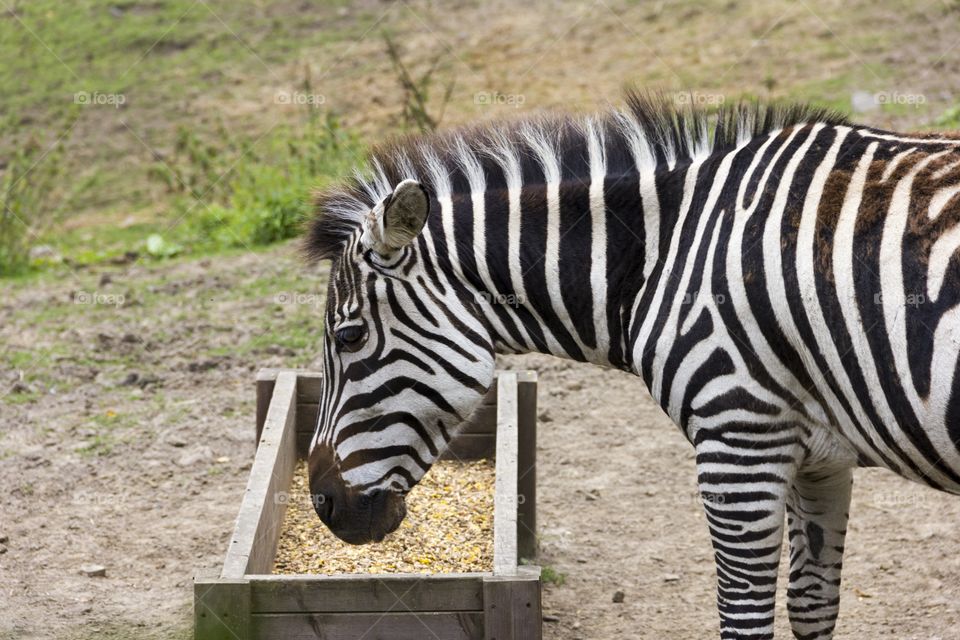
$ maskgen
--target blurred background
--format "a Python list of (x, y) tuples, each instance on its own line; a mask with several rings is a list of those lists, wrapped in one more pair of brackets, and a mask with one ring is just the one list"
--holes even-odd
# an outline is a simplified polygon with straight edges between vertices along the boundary
[[(253, 375), (259, 366), (307, 367), (319, 356), (326, 271), (302, 266), (294, 248), (312, 190), (347, 175), (371, 145), (390, 136), (553, 109), (581, 112), (618, 104), (624, 85), (651, 87), (711, 107), (743, 97), (810, 101), (846, 112), (859, 122), (899, 130), (960, 130), (960, 1), (815, 0), (749, 2), (737, 0), (458, 1), (154, 0), (0, 1), (0, 638), (189, 638), (191, 578), (196, 568), (217, 566), (237, 509), (252, 451)], [(652, 406), (644, 426), (628, 421), (641, 385), (536, 358), (519, 362), (542, 370), (544, 421), (556, 422), (557, 433), (594, 418), (593, 437), (659, 443), (649, 468), (627, 474), (643, 487), (609, 477), (582, 509), (608, 509), (577, 516), (567, 502), (606, 460), (578, 457), (583, 441), (543, 442), (544, 554), (558, 576), (545, 595), (547, 638), (706, 637), (716, 627), (709, 542), (698, 515), (687, 446)], [(881, 637), (893, 624), (875, 611), (914, 612), (933, 634), (956, 615), (958, 565), (942, 558), (955, 544), (956, 507), (923, 490), (892, 484), (874, 501), (876, 521), (901, 532), (930, 516), (942, 528), (923, 532), (929, 564), (905, 566), (887, 582), (892, 599), (905, 576), (915, 579), (916, 605), (886, 600), (852, 579), (845, 612), (862, 618), (855, 637)], [(864, 576), (896, 570), (879, 538), (862, 552), (875, 560)], [(592, 417), (578, 390), (601, 385), (610, 415)], [(640, 501), (646, 529), (632, 528), (630, 515)], [(607, 553), (627, 537), (640, 546)], [(106, 577), (84, 575), (86, 565), (103, 567)], [(610, 594), (626, 589), (626, 601), (612, 605)], [(689, 530), (677, 551), (674, 529)]]

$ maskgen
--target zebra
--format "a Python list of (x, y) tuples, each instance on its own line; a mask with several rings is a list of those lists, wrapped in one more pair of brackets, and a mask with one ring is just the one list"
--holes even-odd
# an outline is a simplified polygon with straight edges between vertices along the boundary
[(793, 634), (804, 639), (832, 637), (838, 615), (842, 563), (854, 467), (882, 467), (945, 492), (960, 493), (960, 304), (960, 138), (930, 134), (903, 135), (855, 124), (833, 111), (808, 106), (742, 100), (711, 111), (657, 93), (629, 91), (624, 106), (592, 115), (539, 115), (399, 139), (372, 150), (368, 168), (320, 194), (303, 243), (308, 259), (331, 261), (322, 350), (323, 390), (309, 461), (310, 485), (318, 515), (335, 534), (352, 544), (379, 541), (405, 517), (404, 495), (421, 479), (492, 383), (496, 353), (540, 352), (637, 374), (694, 448), (698, 486), (714, 550), (721, 638), (772, 638), (778, 567), (784, 530), (789, 540), (788, 615)]

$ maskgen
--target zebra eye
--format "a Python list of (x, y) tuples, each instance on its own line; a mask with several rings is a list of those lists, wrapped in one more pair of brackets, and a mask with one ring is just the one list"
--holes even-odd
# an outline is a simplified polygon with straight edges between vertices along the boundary
[(362, 339), (364, 336), (364, 328), (358, 325), (353, 325), (336, 330), (335, 334), (336, 340), (341, 348), (345, 350), (350, 351), (357, 349), (362, 343)]

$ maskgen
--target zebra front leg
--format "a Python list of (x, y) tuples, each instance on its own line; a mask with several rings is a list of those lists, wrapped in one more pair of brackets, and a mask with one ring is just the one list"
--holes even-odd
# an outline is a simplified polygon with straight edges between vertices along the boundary
[[(773, 639), (777, 576), (783, 532), (786, 496), (795, 471), (795, 452), (787, 435), (770, 442), (771, 447), (763, 447), (763, 438), (757, 441), (757, 448), (746, 449), (726, 444), (726, 439), (708, 439), (697, 444), (698, 483), (715, 553), (717, 572), (717, 589), (722, 639)], [(781, 431), (777, 426), (770, 431)]]
[(792, 629), (796, 638), (807, 640), (832, 638), (839, 608), (841, 574), (844, 545), (852, 487), (852, 470), (847, 468), (816, 471), (802, 470), (798, 473), (787, 502), (787, 516), (790, 546), (790, 573), (787, 606)]

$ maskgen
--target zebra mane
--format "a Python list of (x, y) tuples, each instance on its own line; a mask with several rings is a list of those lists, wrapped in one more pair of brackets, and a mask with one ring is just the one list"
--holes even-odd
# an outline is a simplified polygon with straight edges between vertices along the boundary
[(751, 139), (793, 125), (819, 122), (833, 125), (846, 124), (846, 117), (836, 111), (800, 103), (783, 104), (744, 100), (715, 110), (694, 104), (693, 95), (680, 106), (678, 98), (661, 93), (632, 91), (626, 92), (627, 109), (614, 109), (590, 116), (552, 114), (529, 116), (520, 119), (473, 125), (442, 132), (405, 136), (373, 149), (365, 169), (357, 169), (352, 178), (314, 196), (315, 215), (308, 228), (302, 251), (310, 262), (337, 257), (371, 208), (392, 192), (394, 186), (405, 179), (417, 179), (440, 198), (478, 190), (548, 183), (562, 178), (590, 180), (592, 158), (599, 158), (605, 175), (617, 175), (662, 165), (670, 167), (740, 145)]

